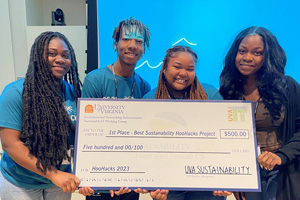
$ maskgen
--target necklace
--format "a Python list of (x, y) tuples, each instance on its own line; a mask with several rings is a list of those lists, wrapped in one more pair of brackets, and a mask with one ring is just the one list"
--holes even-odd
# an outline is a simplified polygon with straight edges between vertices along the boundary
[[(259, 103), (260, 97), (260, 95), (255, 103), (254, 111), (255, 117), (256, 115)], [(244, 96), (243, 95), (242, 100), (246, 100)]]
[[(117, 81), (114, 68), (114, 62), (111, 66), (113, 74), (115, 86), (115, 97), (117, 98), (118, 87), (117, 86)], [(135, 88), (136, 76), (135, 71), (133, 75), (134, 76), (134, 80), (131, 90), (130, 96), (127, 98), (132, 99), (133, 99), (132, 94), (133, 96), (134, 88)]]
[(255, 106), (254, 111), (256, 117), (256, 115), (259, 103), (260, 97), (261, 96), (259, 96), (255, 104)]
[(184, 95), (182, 97), (178, 98), (173, 97), (168, 91), (168, 95), (171, 100), (172, 99), (179, 99), (177, 100), (183, 99), (187, 99), (187, 92), (185, 91)]

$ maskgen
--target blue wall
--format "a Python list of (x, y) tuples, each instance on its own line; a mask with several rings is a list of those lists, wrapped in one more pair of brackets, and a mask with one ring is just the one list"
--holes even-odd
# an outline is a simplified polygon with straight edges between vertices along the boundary
[[(138, 62), (136, 71), (150, 83), (152, 88), (156, 86), (159, 72), (166, 50), (175, 44), (186, 45), (194, 49), (199, 58), (196, 71), (199, 81), (211, 84), (218, 88), (219, 86), (219, 76), (222, 69), (223, 59), (236, 35), (242, 30), (250, 26), (262, 26), (274, 33), (287, 55), (287, 60), (286, 73), (292, 76), (300, 83), (299, 63), (300, 55), (300, 1), (296, 0), (292, 1), (285, 1), (275, 0), (271, 1), (257, 0), (246, 1), (238, 0), (229, 0), (225, 1), (217, 0), (150, 0), (133, 0), (129, 1), (119, 0), (98, 0), (98, 12), (100, 55), (100, 68), (110, 64), (116, 60), (116, 54), (113, 48), (112, 34), (119, 21), (133, 17), (148, 26), (151, 32), (150, 50), (146, 50), (145, 54), (142, 59)], [(143, 63), (148, 61), (149, 65)]]

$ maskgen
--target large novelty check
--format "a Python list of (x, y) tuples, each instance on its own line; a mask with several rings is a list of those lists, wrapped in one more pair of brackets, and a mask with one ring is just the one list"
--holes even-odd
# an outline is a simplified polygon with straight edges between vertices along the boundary
[(258, 167), (256, 160), (257, 154), (256, 141), (253, 120), (252, 103), (248, 101), (170, 101), (164, 100), (158, 101), (148, 100), (79, 99), (77, 119), (77, 129), (75, 146), (74, 165), (75, 175), (81, 179), (81, 187), (88, 186), (98, 189), (118, 189), (122, 186), (133, 188), (155, 189), (160, 188), (174, 190), (199, 190), (260, 191)]

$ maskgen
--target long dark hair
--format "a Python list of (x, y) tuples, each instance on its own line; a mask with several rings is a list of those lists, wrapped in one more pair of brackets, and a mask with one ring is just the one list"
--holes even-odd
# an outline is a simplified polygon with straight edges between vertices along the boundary
[(284, 70), (286, 63), (286, 55), (276, 38), (270, 31), (262, 27), (249, 27), (239, 33), (232, 44), (224, 60), (224, 67), (220, 77), (220, 92), (224, 99), (242, 99), (243, 95), (243, 85), (246, 78), (236, 69), (235, 61), (239, 46), (241, 42), (246, 36), (253, 35), (260, 35), (264, 43), (264, 52), (265, 52), (263, 65), (257, 72), (257, 88), (265, 106), (272, 116), (274, 121), (280, 118), (281, 107), (286, 105), (287, 101), (286, 87), (285, 70)]
[[(173, 47), (168, 49), (164, 58), (159, 77), (156, 94), (155, 97), (157, 99), (170, 99), (170, 98), (166, 84), (166, 80), (167, 81), (163, 72), (166, 68), (167, 69), (170, 58), (175, 57), (178, 53), (182, 52), (186, 52), (190, 53), (193, 57), (195, 63), (197, 63), (197, 59), (198, 59), (197, 55), (191, 48), (184, 46), (175, 46)], [(195, 76), (193, 83), (187, 89), (188, 99), (208, 99), (206, 94), (197, 78), (197, 76)]]
[(64, 105), (64, 100), (59, 94), (54, 76), (52, 74), (51, 67), (48, 61), (48, 46), (51, 40), (55, 38), (59, 38), (65, 42), (70, 52), (71, 65), (69, 70), (63, 79), (73, 85), (75, 101), (81, 94), (81, 82), (80, 82), (75, 54), (73, 48), (68, 40), (63, 34), (56, 32), (44, 32), (37, 37), (31, 49), (29, 64), (24, 83), (24, 89), (22, 98), (23, 102), (23, 117), (21, 139), (24, 143), (24, 144), (37, 159), (36, 167), (45, 172), (52, 167), (60, 167), (63, 159), (70, 159), (67, 153), (67, 140), (70, 130), (74, 131), (75, 129)]

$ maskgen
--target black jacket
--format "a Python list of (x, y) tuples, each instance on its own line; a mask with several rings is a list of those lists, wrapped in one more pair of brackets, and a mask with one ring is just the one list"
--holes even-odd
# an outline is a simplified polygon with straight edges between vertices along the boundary
[(283, 144), (280, 150), (275, 153), (282, 159), (282, 163), (278, 177), (278, 181), (277, 200), (300, 200), (300, 85), (291, 77), (287, 76), (287, 85), (288, 103), (287, 108), (285, 112), (284, 127), (282, 139), (283, 139)]

